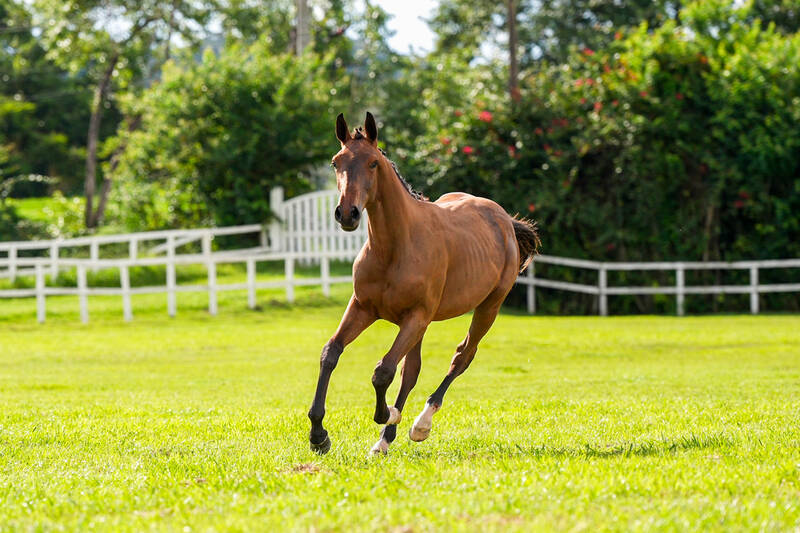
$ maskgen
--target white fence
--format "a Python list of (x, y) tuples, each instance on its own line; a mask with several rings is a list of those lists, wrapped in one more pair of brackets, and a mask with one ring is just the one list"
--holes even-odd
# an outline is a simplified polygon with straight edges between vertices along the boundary
[[(124, 320), (131, 320), (133, 315), (131, 298), (133, 294), (166, 293), (168, 315), (176, 315), (176, 293), (181, 292), (208, 292), (208, 312), (217, 314), (217, 296), (220, 291), (247, 290), (249, 307), (255, 308), (257, 289), (283, 288), (289, 301), (293, 301), (295, 286), (318, 285), (327, 296), (332, 283), (350, 283), (351, 276), (330, 276), (330, 260), (353, 260), (366, 238), (366, 221), (356, 232), (346, 233), (336, 227), (331, 214), (337, 200), (337, 191), (320, 191), (284, 201), (281, 188), (270, 192), (271, 204), (281, 220), (267, 225), (250, 225), (229, 227), (148, 232), (48, 241), (0, 242), (0, 276), (13, 280), (19, 276), (34, 276), (34, 287), (0, 290), (0, 299), (36, 297), (37, 319), (42, 323), (46, 317), (46, 297), (58, 295), (78, 295), (81, 321), (89, 322), (88, 297), (92, 295), (121, 295)], [(526, 286), (528, 312), (536, 312), (536, 287), (596, 295), (599, 315), (608, 315), (608, 297), (615, 295), (676, 295), (678, 315), (684, 315), (685, 296), (689, 294), (750, 294), (750, 312), (759, 313), (759, 294), (779, 292), (800, 292), (800, 283), (759, 284), (760, 269), (800, 268), (800, 259), (728, 262), (607, 263), (542, 255), (516, 282)], [(675, 271), (675, 286), (608, 286), (608, 271), (656, 271)], [(685, 273), (692, 270), (748, 270), (750, 283), (744, 285), (686, 286)], [(597, 285), (589, 285), (542, 278), (535, 275), (534, 264), (546, 264), (597, 271)], [(165, 284), (156, 286), (131, 288), (130, 269), (141, 266), (165, 266)], [(202, 285), (177, 285), (176, 266), (205, 265), (208, 281)], [(259, 246), (213, 251), (213, 239), (232, 235), (258, 235)], [(223, 263), (243, 264), (246, 268), (246, 282), (221, 285), (217, 283), (217, 265)], [(104, 269), (118, 269), (120, 287), (88, 287), (87, 270), (96, 271)], [(256, 275), (257, 262), (284, 261), (284, 279), (279, 281), (258, 281)], [(77, 282), (75, 287), (47, 286), (47, 274), (53, 280), (63, 270), (75, 270)], [(296, 262), (320, 265), (319, 278), (297, 278), (294, 271)], [(102, 246), (117, 245), (117, 258), (101, 258)], [(88, 247), (88, 258), (63, 257), (62, 250), (80, 251)], [(200, 253), (180, 253), (180, 248), (200, 241)], [(119, 257), (119, 245), (128, 250), (124, 257)], [(19, 253), (38, 253), (38, 256), (24, 256)]]

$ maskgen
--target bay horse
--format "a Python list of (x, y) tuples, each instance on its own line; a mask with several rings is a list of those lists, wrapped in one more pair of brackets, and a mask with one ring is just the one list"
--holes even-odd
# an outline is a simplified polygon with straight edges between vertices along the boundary
[[(513, 217), (493, 201), (458, 192), (448, 193), (432, 203), (413, 190), (377, 145), (378, 131), (373, 115), (367, 111), (364, 127), (350, 132), (342, 114), (337, 116), (335, 130), (342, 149), (332, 158), (340, 199), (333, 215), (343, 230), (352, 231), (358, 227), (363, 209), (368, 211), (368, 238), (353, 264), (353, 293), (339, 326), (322, 351), (316, 392), (308, 416), (311, 422), (310, 449), (321, 454), (327, 453), (332, 443), (322, 423), (329, 380), (345, 347), (377, 319), (384, 319), (399, 326), (399, 331), (390, 349), (375, 367), (372, 380), (376, 395), (374, 418), (376, 423), (385, 425), (371, 453), (386, 454), (396, 432), (407, 397), (416, 383), (421, 366), (421, 343), (430, 322), (449, 319), (474, 310), (468, 335), (457, 347), (448, 372), (412, 425), (409, 434), (412, 441), (424, 441), (431, 431), (433, 415), (440, 409), (446, 391), (455, 378), (465, 371), (475, 356), (478, 345), (493, 323), (519, 272), (525, 268), (537, 251), (539, 240), (534, 223)], [(393, 406), (387, 406), (385, 395), (403, 358), (401, 386)]]

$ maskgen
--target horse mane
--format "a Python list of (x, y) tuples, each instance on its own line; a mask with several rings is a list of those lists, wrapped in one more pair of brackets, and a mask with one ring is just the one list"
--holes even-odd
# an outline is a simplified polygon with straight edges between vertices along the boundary
[[(408, 181), (403, 178), (398, 169), (396, 164), (389, 158), (384, 150), (377, 148), (391, 165), (397, 177), (407, 192), (415, 199), (421, 201), (429, 201), (429, 198), (421, 192), (415, 190)], [(354, 129), (353, 140), (367, 139), (363, 132), (363, 127), (358, 127)]]

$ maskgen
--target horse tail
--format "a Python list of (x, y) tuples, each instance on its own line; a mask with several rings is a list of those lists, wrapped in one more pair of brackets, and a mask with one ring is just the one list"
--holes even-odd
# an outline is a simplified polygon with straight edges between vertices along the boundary
[(538, 251), (541, 243), (537, 230), (537, 225), (535, 221), (528, 219), (515, 216), (512, 220), (514, 231), (519, 249), (520, 262), (519, 267), (520, 272), (524, 271)]

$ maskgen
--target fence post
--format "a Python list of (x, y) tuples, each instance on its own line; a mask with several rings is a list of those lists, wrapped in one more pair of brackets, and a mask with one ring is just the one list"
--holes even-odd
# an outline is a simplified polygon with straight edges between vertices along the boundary
[(282, 187), (273, 187), (270, 192), (270, 210), (274, 218), (269, 225), (269, 246), (271, 251), (282, 251), (283, 245), (281, 235), (281, 221), (277, 217), (282, 219), (284, 215), (283, 211), (284, 191)]
[(212, 236), (211, 232), (205, 232), (202, 237), (202, 253), (205, 257), (207, 261), (209, 260), (212, 252), (212, 240), (213, 236)]
[(246, 263), (247, 269), (247, 279), (248, 301), (248, 306), (251, 310), (256, 308), (256, 294), (255, 277), (256, 270), (255, 259), (248, 259)]
[(123, 315), (124, 321), (128, 322), (132, 320), (132, 313), (131, 298), (129, 269), (128, 265), (120, 265), (119, 269), (120, 273), (120, 281), (122, 294), (123, 308)]
[(171, 233), (167, 238), (167, 262), (166, 266), (167, 296), (168, 315), (173, 318), (176, 314), (176, 277), (175, 254), (175, 237)]
[(93, 272), (97, 272), (99, 267), (95, 264), (99, 259), (99, 242), (95, 239), (93, 239), (90, 244), (90, 258), (93, 264), (92, 269)]
[(12, 283), (15, 281), (17, 269), (16, 258), (17, 260), (17, 249), (14, 247), (10, 247), (8, 250), (8, 271), (10, 282)]
[(138, 254), (138, 240), (134, 238), (129, 241), (129, 259), (134, 262), (137, 258)]
[(294, 302), (294, 256), (289, 256), (285, 258), (285, 267), (286, 289), (286, 297), (289, 304)]
[(535, 283), (535, 277), (534, 264), (532, 260), (528, 267), (527, 272), (528, 283), (526, 288), (527, 294), (527, 309), (529, 314), (536, 314)]
[(81, 322), (85, 324), (89, 322), (88, 303), (87, 278), (86, 268), (85, 265), (81, 264), (77, 266), (77, 280), (79, 300)]
[(56, 279), (59, 273), (58, 263), (59, 255), (59, 248), (58, 244), (54, 243), (50, 246), (51, 275), (51, 279), (54, 280)]
[(750, 306), (751, 314), (759, 314), (759, 279), (758, 266), (750, 267)]
[(608, 312), (607, 303), (607, 295), (606, 291), (607, 285), (607, 272), (606, 268), (601, 266), (598, 271), (598, 300), (599, 314), (602, 316), (607, 316)]
[(676, 308), (678, 316), (684, 316), (685, 312), (685, 290), (684, 292), (685, 284), (685, 272), (683, 266), (679, 266), (676, 270)]
[(42, 264), (36, 263), (35, 267), (36, 285), (37, 322), (44, 323), (46, 314), (45, 299), (45, 284), (44, 269)]
[(208, 287), (209, 305), (208, 310), (210, 315), (215, 316), (217, 313), (218, 308), (217, 303), (217, 290), (216, 267), (216, 263), (212, 261), (207, 262), (208, 280)]
[(321, 282), (323, 295), (326, 297), (330, 297), (330, 270), (329, 259), (327, 256), (323, 256), (320, 261)]

